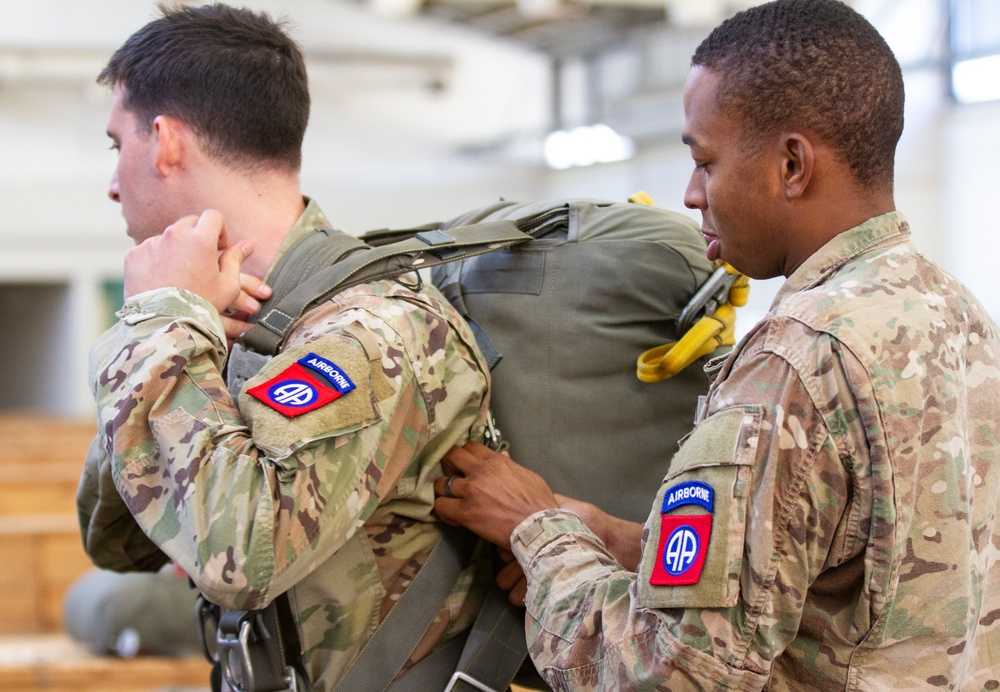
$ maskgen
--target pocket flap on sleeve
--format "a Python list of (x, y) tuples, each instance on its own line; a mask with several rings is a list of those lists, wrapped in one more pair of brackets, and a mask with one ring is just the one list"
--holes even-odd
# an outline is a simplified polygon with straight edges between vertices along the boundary
[(736, 603), (743, 556), (747, 498), (760, 426), (761, 411), (759, 406), (740, 406), (718, 412), (701, 422), (684, 442), (660, 488), (646, 525), (648, 536), (639, 569), (639, 602), (646, 608), (707, 608), (732, 606)]

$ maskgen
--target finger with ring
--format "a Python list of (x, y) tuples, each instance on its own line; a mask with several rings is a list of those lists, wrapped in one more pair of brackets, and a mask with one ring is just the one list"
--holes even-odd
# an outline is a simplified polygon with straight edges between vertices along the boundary
[(453, 481), (459, 476), (453, 475), (447, 477), (444, 486), (444, 494), (448, 497), (453, 498), (457, 498), (452, 492), (451, 488)]

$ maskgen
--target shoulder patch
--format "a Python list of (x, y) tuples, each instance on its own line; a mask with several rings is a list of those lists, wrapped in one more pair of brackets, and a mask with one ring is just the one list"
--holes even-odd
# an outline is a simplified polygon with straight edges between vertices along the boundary
[[(247, 393), (287, 417), (295, 417), (322, 407), (343, 396), (343, 392), (326, 383), (326, 379), (317, 376), (316, 371), (302, 367), (301, 360), (291, 365), (274, 377), (248, 390)], [(351, 384), (349, 391), (355, 386)]]
[[(696, 584), (699, 580), (704, 566), (712, 531), (712, 513), (714, 509), (714, 492), (711, 486), (701, 481), (687, 481), (673, 486), (665, 492), (661, 511), (658, 553), (648, 583), (658, 586), (672, 586)], [(675, 515), (669, 513), (676, 509), (688, 505), (699, 507), (707, 511), (695, 514)]]
[(329, 335), (304, 344), (295, 345), (276, 356), (256, 375), (247, 381), (240, 396), (239, 406), (242, 417), (250, 428), (254, 444), (273, 459), (284, 459), (295, 450), (317, 440), (343, 435), (365, 427), (382, 418), (372, 399), (368, 359), (360, 344), (352, 337), (345, 335)]

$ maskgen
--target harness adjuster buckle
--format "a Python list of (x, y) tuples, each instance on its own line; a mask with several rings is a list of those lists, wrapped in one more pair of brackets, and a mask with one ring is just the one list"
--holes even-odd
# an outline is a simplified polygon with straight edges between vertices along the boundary
[(251, 627), (250, 618), (242, 618), (239, 623), (239, 628), (236, 636), (219, 628), (217, 635), (216, 657), (220, 664), (222, 674), (230, 688), (235, 692), (251, 692), (255, 689), (253, 668), (250, 659), (248, 646)]
[(451, 677), (443, 692), (452, 692), (460, 682), (462, 682), (481, 692), (499, 692), (464, 672), (460, 671), (456, 671)]

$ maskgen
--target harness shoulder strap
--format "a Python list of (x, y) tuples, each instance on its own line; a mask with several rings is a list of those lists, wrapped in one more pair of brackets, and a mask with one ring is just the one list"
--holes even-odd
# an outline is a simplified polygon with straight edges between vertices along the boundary
[[(416, 576), (359, 654), (335, 689), (344, 691), (363, 690), (386, 690), (403, 667), (451, 591), (461, 571), (467, 564), (477, 540), (474, 534), (462, 527), (446, 527), (443, 535)], [(438, 685), (425, 688), (429, 690), (442, 688)], [(419, 687), (408, 686), (407, 689), (419, 691)]]
[[(241, 342), (249, 349), (268, 356), (275, 355), (292, 327), (305, 311), (336, 293), (352, 286), (377, 280), (397, 277), (410, 272), (469, 257), (530, 240), (532, 236), (520, 230), (516, 222), (506, 220), (471, 225), (446, 232), (438, 230), (420, 231), (402, 240), (384, 245), (373, 246), (338, 231), (329, 236), (334, 247), (328, 251), (322, 251), (324, 240), (316, 234), (309, 236), (305, 249), (299, 250), (276, 270), (275, 295), (264, 304), (252, 328), (241, 337)], [(295, 284), (290, 290), (285, 288), (286, 276), (288, 284)]]

